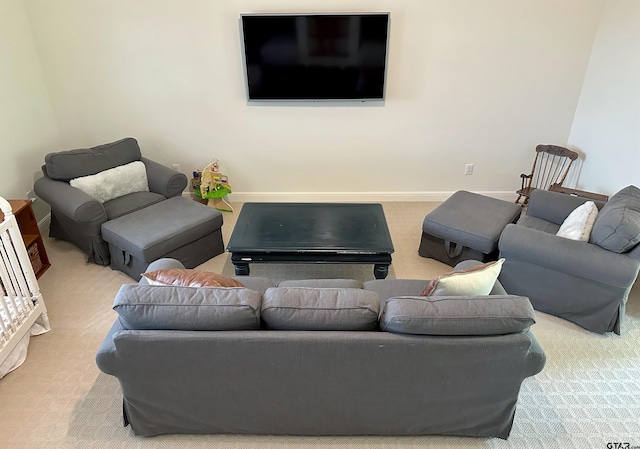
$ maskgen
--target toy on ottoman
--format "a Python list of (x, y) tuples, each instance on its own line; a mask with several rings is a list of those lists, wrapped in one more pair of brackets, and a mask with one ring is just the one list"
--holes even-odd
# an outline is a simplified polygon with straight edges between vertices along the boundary
[(484, 262), (498, 259), (498, 241), (502, 232), (507, 224), (516, 222), (521, 214), (521, 206), (513, 203), (465, 191), (458, 191), (425, 217), (422, 227), (423, 231), (420, 246), (418, 251), (420, 256), (433, 258), (452, 266), (463, 260), (472, 259), (479, 260)]

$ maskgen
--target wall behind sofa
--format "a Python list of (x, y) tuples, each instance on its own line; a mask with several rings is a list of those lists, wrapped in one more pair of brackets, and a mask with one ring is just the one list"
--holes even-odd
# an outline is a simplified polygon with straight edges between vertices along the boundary
[[(144, 154), (165, 163), (180, 163), (185, 174), (219, 157), (239, 200), (307, 198), (440, 199), (459, 189), (510, 195), (519, 183), (518, 175), (530, 168), (533, 148), (539, 143), (567, 143), (603, 0), (483, 0), (309, 1), (193, 0), (181, 2), (170, 0), (25, 0), (62, 140), (60, 149), (89, 146), (128, 136), (138, 137)], [(241, 12), (290, 12), (299, 11), (391, 11), (391, 25), (387, 95), (386, 103), (267, 105), (248, 105), (245, 97), (238, 18)], [(462, 175), (465, 163), (475, 163), (473, 176)]]
[(640, 185), (638, 170), (640, 166), (640, 57), (640, 2), (636, 0), (613, 0), (607, 2), (603, 12), (571, 133), (569, 143), (586, 154), (579, 185), (582, 189), (611, 194), (630, 184)]
[(0, 196), (7, 198), (26, 198), (26, 192), (32, 190), (35, 173), (43, 161), (44, 149), (60, 145), (57, 128), (45, 84), (35, 44), (26, 12), (22, 0), (1, 0), (0, 5)]

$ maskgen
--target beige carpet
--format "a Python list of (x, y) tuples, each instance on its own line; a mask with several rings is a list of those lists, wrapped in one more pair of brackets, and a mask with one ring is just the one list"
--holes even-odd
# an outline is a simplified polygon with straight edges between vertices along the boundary
[[(121, 422), (121, 398), (117, 381), (99, 372), (94, 363), (94, 353), (115, 317), (111, 307), (114, 295), (122, 284), (134, 282), (119, 272), (85, 263), (86, 257), (69, 243), (47, 239), (45, 243), (53, 266), (40, 280), (40, 287), (49, 311), (52, 332), (31, 339), (28, 357), (24, 365), (0, 380), (0, 448), (287, 448), (564, 448), (584, 448), (605, 449), (610, 442), (624, 442), (640, 447), (640, 288), (636, 286), (629, 301), (622, 336), (592, 334), (561, 319), (540, 313), (533, 329), (548, 357), (547, 366), (540, 374), (524, 382), (513, 430), (509, 440), (442, 437), (331, 437), (324, 438), (216, 435), (178, 435), (143, 438), (135, 437)], [(417, 256), (422, 219), (437, 203), (384, 203), (384, 206), (396, 251), (393, 256), (393, 268), (396, 278), (429, 278), (450, 270), (447, 265)], [(222, 272), (229, 256), (223, 254), (203, 264), (201, 268)], [(223, 234), (227, 242), (233, 226), (235, 215), (226, 213)], [(234, 204), (237, 212), (241, 204)]]

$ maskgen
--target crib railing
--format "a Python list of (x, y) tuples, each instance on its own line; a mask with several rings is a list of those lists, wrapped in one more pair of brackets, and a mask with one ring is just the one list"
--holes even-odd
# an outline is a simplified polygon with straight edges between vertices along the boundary
[(0, 196), (0, 208), (5, 216), (0, 226), (0, 365), (4, 362), (25, 335), (29, 333), (32, 326), (36, 321), (46, 330), (50, 330), (46, 307), (39, 290), (39, 286), (26, 249), (15, 217), (12, 212), (10, 204)]

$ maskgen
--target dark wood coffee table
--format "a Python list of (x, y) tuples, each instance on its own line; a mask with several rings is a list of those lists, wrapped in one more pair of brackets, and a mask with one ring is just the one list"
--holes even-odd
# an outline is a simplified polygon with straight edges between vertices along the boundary
[(391, 263), (391, 254), (394, 250), (382, 206), (377, 204), (319, 203), (245, 203), (242, 208), (227, 247), (234, 265), (236, 275), (249, 275), (249, 263), (327, 263), (374, 264), (374, 278), (383, 279), (388, 275), (388, 268)]

